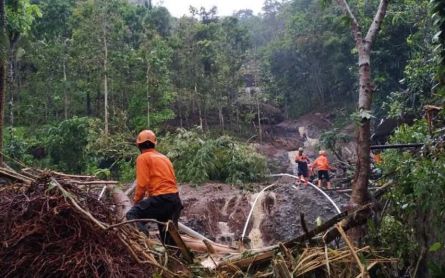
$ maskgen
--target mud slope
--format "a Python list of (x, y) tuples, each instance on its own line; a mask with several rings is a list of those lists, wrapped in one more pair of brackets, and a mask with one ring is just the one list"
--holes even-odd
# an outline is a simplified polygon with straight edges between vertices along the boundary
[[(300, 213), (304, 213), (309, 229), (315, 226), (317, 216), (324, 220), (328, 219), (336, 214), (332, 205), (318, 192), (314, 188), (293, 187), (293, 179), (280, 179), (279, 185), (276, 189), (268, 192), (259, 198), (246, 233), (251, 241), (251, 247), (258, 247), (267, 246), (282, 241), (291, 239), (303, 233), (300, 221)], [(184, 205), (184, 209), (181, 216), (181, 222), (210, 238), (218, 242), (236, 245), (241, 236), (249, 211), (257, 193), (243, 191), (229, 185), (212, 183), (193, 188), (187, 185), (181, 187), (181, 195)], [(341, 207), (347, 202), (347, 197), (336, 193), (330, 193), (335, 202)]]

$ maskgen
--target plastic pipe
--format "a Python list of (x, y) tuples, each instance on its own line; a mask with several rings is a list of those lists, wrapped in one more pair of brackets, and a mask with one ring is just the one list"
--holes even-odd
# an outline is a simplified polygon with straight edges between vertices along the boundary
[[(337, 205), (335, 203), (330, 197), (331, 196), (327, 195), (323, 190), (322, 191), (319, 187), (308, 181), (309, 186), (310, 185), (324, 196), (328, 199), (330, 203), (334, 206), (338, 213), (341, 213), (341, 211)], [(282, 174), (273, 174), (268, 176), (272, 177), (276, 177), (287, 176), (294, 178), (299, 179), (297, 176), (285, 173), (280, 173)]]
[[(256, 197), (253, 203), (250, 211), (246, 220), (246, 222), (244, 226), (243, 231), (241, 238), (242, 239), (246, 238), (245, 237), (245, 233), (246, 233), (249, 222), (257, 202), (259, 198), (267, 189), (280, 185), (281, 184), (275, 183), (268, 186), (267, 186), (260, 191)], [(291, 186), (295, 189), (297, 189), (298, 188), (294, 185)]]
[[(261, 190), (256, 197), (246, 220), (246, 221), (241, 238), (242, 239), (244, 239), (250, 219), (255, 208), (257, 202), (259, 198), (266, 190), (275, 186), (279, 185), (281, 184), (275, 183), (273, 184), (268, 186)], [(312, 183), (308, 181), (308, 184), (314, 188), (330, 201), (329, 202), (334, 206), (334, 207), (338, 213), (341, 213), (340, 209), (330, 197), (329, 195), (328, 195), (322, 190)], [(287, 176), (294, 178), (299, 179), (297, 176), (285, 173), (280, 173), (282, 174), (273, 174), (268, 176), (272, 177), (276, 177)], [(294, 185), (292, 185), (293, 188), (296, 189), (298, 188)]]
[(189, 235), (190, 236), (198, 239), (205, 240), (206, 240), (213, 244), (216, 243), (211, 240), (207, 238), (203, 235), (195, 231), (181, 223), (178, 223), (178, 229), (182, 232)]

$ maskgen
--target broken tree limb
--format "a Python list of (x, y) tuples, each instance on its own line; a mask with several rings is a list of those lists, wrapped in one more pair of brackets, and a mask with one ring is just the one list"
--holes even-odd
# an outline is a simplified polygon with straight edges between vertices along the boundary
[(22, 182), (29, 185), (34, 180), (30, 178), (14, 171), (8, 170), (10, 169), (5, 168), (1, 167), (3, 168), (0, 168), (0, 175), (6, 176), (8, 178)]
[(184, 242), (179, 234), (175, 224), (171, 221), (167, 221), (167, 230), (170, 235), (175, 242), (178, 247), (183, 255), (186, 262), (190, 264), (193, 263), (193, 255), (190, 251), (189, 249)]
[(209, 241), (205, 240), (203, 240), (203, 242), (207, 248), (207, 250), (209, 254), (213, 254), (217, 252), (215, 250), (214, 248), (210, 243)]
[(424, 144), (422, 143), (412, 143), (408, 144), (394, 144), (378, 145), (374, 145), (370, 146), (371, 151), (372, 150), (387, 149), (391, 149), (410, 148), (418, 148), (424, 146)]
[(93, 181), (87, 181), (75, 180), (69, 179), (71, 180), (67, 180), (67, 182), (78, 185), (99, 185), (99, 186), (111, 184), (114, 185), (118, 184), (118, 182), (116, 181), (99, 180)]
[(292, 275), (287, 267), (286, 263), (282, 260), (275, 260), (277, 261), (273, 261), (274, 277), (281, 278), (291, 278), (292, 276)]
[[(317, 235), (326, 231), (330, 229), (334, 230), (331, 228), (341, 221), (345, 221), (345, 218), (351, 218), (357, 215), (364, 215), (361, 212), (369, 210), (372, 207), (373, 203), (368, 204), (360, 207), (352, 211), (345, 211), (335, 216), (321, 225), (306, 233), (296, 238), (281, 244), (285, 247), (289, 249), (296, 247), (301, 246), (304, 242), (313, 238)], [(273, 249), (268, 251), (256, 252), (250, 256), (246, 257), (242, 254), (237, 257), (231, 259), (223, 262), (218, 265), (217, 269), (226, 270), (228, 271), (234, 267), (245, 270), (248, 267), (252, 265), (259, 265), (269, 263), (278, 249), (280, 248), (278, 246)], [(338, 236), (338, 230), (334, 238), (330, 238), (331, 234), (327, 233), (326, 239), (330, 239), (330, 240), (331, 241), (326, 240), (326, 243), (330, 242)], [(344, 223), (348, 223), (352, 221), (347, 221)], [(349, 225), (347, 228), (350, 229)]]
[(350, 250), (351, 254), (354, 258), (356, 261), (356, 262), (360, 269), (361, 275), (362, 278), (366, 278), (370, 276), (369, 275), (366, 269), (361, 262), (353, 245), (343, 229), (340, 224), (336, 224), (335, 226), (338, 231)]
[[(300, 213), (300, 220), (303, 230), (305, 234), (308, 234), (309, 232), (307, 225), (307, 224), (304, 217), (304, 213)], [(313, 242), (310, 238), (309, 240), (309, 244), (312, 244)]]

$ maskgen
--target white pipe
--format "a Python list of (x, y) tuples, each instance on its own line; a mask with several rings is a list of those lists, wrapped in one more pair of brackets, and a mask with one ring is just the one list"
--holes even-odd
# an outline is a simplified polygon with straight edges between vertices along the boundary
[(178, 223), (178, 229), (182, 232), (189, 235), (190, 236), (198, 239), (205, 240), (206, 240), (212, 244), (215, 244), (215, 242), (207, 238), (201, 234), (195, 231), (181, 223)]
[[(309, 186), (310, 185), (318, 191), (328, 199), (333, 206), (334, 206), (338, 213), (341, 213), (341, 211), (335, 203), (330, 197), (331, 196), (327, 195), (323, 190), (322, 191), (319, 187), (308, 181)], [(280, 173), (282, 174), (273, 174), (268, 176), (273, 177), (277, 177), (286, 176), (294, 178), (299, 179), (297, 176), (285, 173)]]
[[(260, 196), (268, 189), (275, 186), (279, 185), (278, 183), (274, 183), (274, 184), (268, 186), (261, 190), (256, 197), (246, 220), (246, 221), (241, 238), (242, 239), (244, 238), (246, 233), (249, 222), (256, 204)], [(310, 185), (325, 196), (331, 203), (337, 211), (338, 213), (342, 213), (338, 207), (332, 199), (322, 190), (317, 187), (317, 186), (310, 182), (307, 183)], [(285, 173), (281, 174), (277, 174), (269, 175), (271, 177), (276, 177), (287, 176), (299, 179), (297, 176)], [(295, 189), (297, 189), (298, 188), (294, 185), (291, 186)]]
[[(251, 209), (247, 218), (246, 221), (241, 238), (243, 239), (245, 235), (251, 217), (254, 209), (259, 198), (264, 192), (265, 191), (270, 188), (274, 186), (280, 185), (276, 183), (273, 184), (268, 186), (261, 190), (256, 197), (253, 204), (252, 205)], [(297, 187), (294, 185), (292, 185), (293, 188), (297, 190)]]
[(279, 184), (275, 183), (268, 186), (267, 186), (260, 191), (256, 197), (253, 203), (250, 211), (246, 220), (246, 221), (241, 238), (242, 239), (244, 239), (248, 224), (249, 224), (250, 220), (251, 217), (256, 204), (259, 198), (264, 191), (268, 189), (277, 185)]
[(99, 195), (97, 200), (100, 200), (102, 197), (107, 187), (106, 184), (101, 191)]

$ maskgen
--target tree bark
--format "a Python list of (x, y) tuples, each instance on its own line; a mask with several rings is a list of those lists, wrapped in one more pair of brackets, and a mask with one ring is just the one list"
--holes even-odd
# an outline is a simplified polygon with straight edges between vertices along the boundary
[(147, 60), (146, 78), (146, 88), (147, 106), (147, 128), (150, 129), (150, 96), (149, 87), (150, 89), (149, 82), (149, 76), (150, 66), (148, 61)]
[(63, 81), (64, 99), (64, 119), (67, 120), (68, 118), (68, 104), (69, 106), (68, 99), (68, 95), (66, 83), (67, 82), (66, 67), (66, 60), (64, 56), (63, 65)]
[(262, 133), (261, 118), (261, 112), (260, 107), (259, 96), (257, 95), (256, 99), (257, 109), (258, 125), (259, 141), (261, 145), (262, 141), (262, 135), (263, 131)]
[(357, 166), (352, 185), (351, 201), (352, 205), (363, 205), (367, 203), (369, 199), (368, 186), (370, 167), (370, 119), (366, 114), (371, 113), (372, 95), (374, 91), (371, 74), (370, 54), (372, 45), (376, 38), (378, 32), (385, 16), (389, 0), (381, 0), (377, 11), (365, 37), (363, 38), (360, 26), (356, 18), (352, 12), (346, 0), (337, 0), (338, 5), (342, 8), (344, 12), (351, 20), (351, 27), (356, 46), (359, 56), (359, 90), (358, 111), (360, 114), (360, 121), (357, 133)]
[(104, 125), (105, 123), (104, 129), (105, 135), (109, 135), (108, 110), (108, 72), (107, 74), (108, 66), (108, 46), (107, 44), (106, 29), (104, 25), (102, 29), (103, 33), (104, 53), (104, 59), (103, 63), (104, 73)]
[[(4, 115), (5, 92), (6, 72), (6, 56), (5, 54), (7, 46), (3, 46), (3, 49), (0, 49), (0, 165), (3, 165), (3, 137)], [(6, 29), (5, 6), (5, 0), (0, 0), (0, 30), (1, 34), (0, 40), (7, 41)]]

